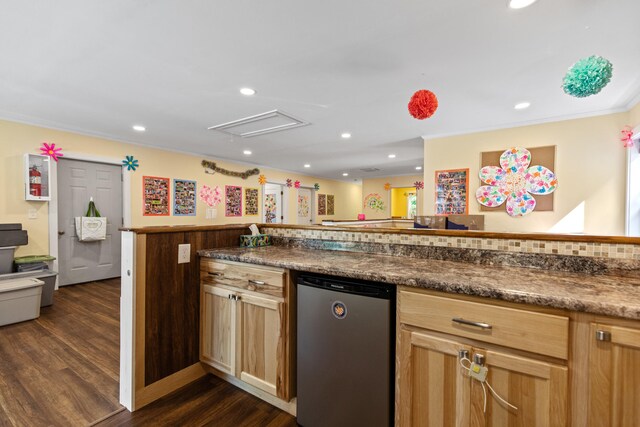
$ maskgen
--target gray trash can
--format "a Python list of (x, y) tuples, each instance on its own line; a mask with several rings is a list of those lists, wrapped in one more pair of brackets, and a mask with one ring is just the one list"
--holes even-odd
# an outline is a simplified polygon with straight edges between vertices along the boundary
[(33, 272), (31, 277), (37, 278), (45, 283), (42, 288), (41, 303), (41, 307), (49, 306), (53, 304), (53, 297), (55, 288), (56, 278), (58, 273), (50, 270), (44, 270), (39, 272)]

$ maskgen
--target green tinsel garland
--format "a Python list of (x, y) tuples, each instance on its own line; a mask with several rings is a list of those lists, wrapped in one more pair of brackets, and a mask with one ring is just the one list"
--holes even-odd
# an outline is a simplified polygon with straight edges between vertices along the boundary
[(613, 66), (610, 61), (602, 57), (596, 55), (581, 59), (572, 66), (564, 77), (562, 86), (565, 93), (572, 96), (580, 98), (587, 97), (598, 93), (611, 81)]

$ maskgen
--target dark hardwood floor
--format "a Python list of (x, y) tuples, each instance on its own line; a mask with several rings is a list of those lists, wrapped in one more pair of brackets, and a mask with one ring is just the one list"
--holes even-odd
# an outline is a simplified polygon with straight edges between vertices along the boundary
[(54, 293), (54, 305), (42, 308), (38, 319), (0, 327), (0, 426), (84, 426), (121, 408), (118, 402), (119, 350), (119, 313), (120, 279), (111, 279), (103, 281), (64, 287)]
[(97, 424), (96, 427), (139, 426), (205, 426), (228, 427), (283, 427), (296, 426), (296, 418), (212, 375), (208, 375), (157, 401), (133, 413), (126, 411), (121, 412)]
[[(118, 404), (119, 350), (119, 313), (120, 279), (112, 279), (84, 284), (64, 287), (55, 292), (54, 305), (42, 308), (38, 319), (0, 327), (0, 427), (87, 426), (104, 419), (96, 424), (100, 426), (259, 426), (296, 426), (295, 418), (222, 380), (209, 375), (134, 413), (125, 410)], [(118, 410), (116, 415), (103, 419)]]

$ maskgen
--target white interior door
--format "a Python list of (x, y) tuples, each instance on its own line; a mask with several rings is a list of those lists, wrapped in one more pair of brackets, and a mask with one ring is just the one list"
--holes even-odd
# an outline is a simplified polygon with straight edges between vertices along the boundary
[[(58, 162), (58, 252), (59, 286), (105, 279), (120, 276), (120, 264), (121, 234), (118, 230), (122, 223), (123, 218), (122, 195), (122, 170), (121, 166), (76, 160), (62, 159)], [(91, 196), (102, 217), (107, 217), (107, 224), (106, 240), (91, 242), (79, 242), (76, 235), (74, 218), (85, 214)]]
[(281, 185), (267, 183), (264, 188), (263, 197), (263, 223), (283, 223), (283, 189)]
[(303, 225), (309, 225), (313, 223), (313, 194), (311, 189), (303, 188), (299, 188), (298, 191), (297, 203), (298, 219), (298, 224)]

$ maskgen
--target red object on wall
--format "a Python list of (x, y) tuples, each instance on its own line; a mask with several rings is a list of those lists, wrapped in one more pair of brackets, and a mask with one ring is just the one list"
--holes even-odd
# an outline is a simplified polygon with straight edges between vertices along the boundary
[(41, 174), (36, 167), (37, 166), (32, 166), (29, 172), (29, 191), (32, 196), (41, 197), (42, 193), (41, 181), (42, 182)]
[(431, 117), (434, 114), (438, 107), (438, 100), (435, 94), (428, 90), (420, 90), (415, 92), (408, 105), (408, 109), (411, 115), (415, 118), (421, 120)]

